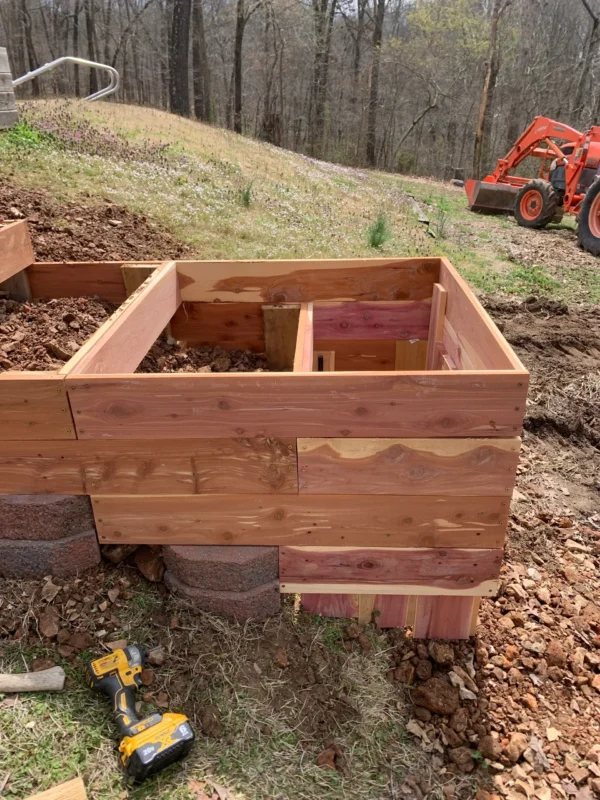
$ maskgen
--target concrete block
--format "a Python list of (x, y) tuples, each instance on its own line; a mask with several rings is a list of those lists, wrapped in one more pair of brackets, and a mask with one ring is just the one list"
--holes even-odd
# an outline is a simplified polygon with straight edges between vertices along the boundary
[(38, 495), (0, 495), (0, 540), (37, 540), (50, 541), (62, 539), (95, 529), (90, 500), (87, 496)]
[(78, 574), (99, 564), (101, 558), (95, 528), (57, 540), (49, 541), (16, 539), (14, 540), (0, 539), (0, 577), (21, 579), (30, 578), (40, 578), (48, 575), (63, 577)]
[(189, 586), (224, 592), (246, 592), (253, 588), (278, 579), (279, 571), (279, 547), (259, 546), (232, 546), (167, 546), (163, 548), (163, 555), (167, 568), (181, 581)]
[(279, 582), (275, 580), (244, 592), (222, 591), (212, 590), (190, 586), (177, 578), (171, 571), (166, 571), (164, 578), (165, 582), (169, 589), (188, 599), (197, 609), (213, 613), (239, 622), (251, 619), (258, 620), (263, 620), (278, 613), (280, 609), (280, 601)]
[(18, 120), (18, 111), (14, 110), (8, 111), (0, 111), (0, 129), (7, 129), (12, 127)]

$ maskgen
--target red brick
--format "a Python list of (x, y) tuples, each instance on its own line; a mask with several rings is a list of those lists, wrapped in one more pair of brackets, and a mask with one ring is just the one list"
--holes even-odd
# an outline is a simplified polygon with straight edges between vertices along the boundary
[(0, 540), (41, 540), (48, 541), (57, 540), (76, 535), (94, 528), (94, 523), (90, 500), (87, 496), (35, 495), (0, 495)]
[(261, 620), (277, 614), (280, 609), (280, 594), (278, 581), (272, 581), (243, 592), (221, 591), (190, 586), (179, 580), (172, 572), (166, 571), (164, 579), (167, 586), (190, 601), (194, 607), (200, 610), (210, 612), (237, 621), (245, 621), (250, 619)]
[(181, 581), (189, 586), (217, 591), (246, 592), (253, 588), (278, 579), (279, 567), (279, 547), (257, 546), (232, 546), (167, 546), (163, 548), (163, 555), (167, 568)]
[(82, 533), (52, 541), (30, 540), (21, 539), (17, 540), (0, 539), (0, 578), (36, 578), (48, 575), (62, 577), (80, 573), (100, 563), (100, 553), (95, 528)]

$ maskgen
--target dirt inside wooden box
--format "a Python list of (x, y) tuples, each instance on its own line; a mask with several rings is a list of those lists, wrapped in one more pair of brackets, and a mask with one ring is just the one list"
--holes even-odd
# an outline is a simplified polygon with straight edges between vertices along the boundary
[(64, 366), (87, 340), (108, 318), (115, 310), (117, 306), (95, 297), (67, 298), (21, 302), (0, 297), (0, 371), (55, 371)]
[(241, 372), (255, 372), (268, 371), (266, 354), (237, 349), (231, 350), (225, 350), (218, 346), (213, 347), (207, 346), (187, 347), (182, 343), (175, 341), (170, 337), (163, 335), (157, 341), (137, 369), (136, 373), (179, 373), (183, 372), (192, 373), (228, 372), (232, 373)]

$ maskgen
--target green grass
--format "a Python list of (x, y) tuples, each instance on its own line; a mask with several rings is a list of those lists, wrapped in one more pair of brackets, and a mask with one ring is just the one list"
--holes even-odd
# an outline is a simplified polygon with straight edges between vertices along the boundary
[[(447, 256), (479, 291), (496, 290), (518, 295), (534, 291), (569, 300), (598, 300), (598, 261), (579, 252), (572, 237), (558, 251), (553, 245), (563, 243), (575, 224), (571, 217), (559, 226), (551, 226), (542, 240), (539, 233), (517, 228), (513, 219), (472, 214), (468, 211), (464, 191), (448, 184), (327, 164), (228, 132), (158, 111), (108, 103), (85, 104), (68, 101), (30, 103), (20, 124), (10, 132), (0, 133), (0, 173), (28, 187), (47, 189), (56, 201), (107, 198), (158, 221), (193, 248), (199, 258), (331, 258), (373, 256), (373, 250), (398, 257)], [(413, 196), (429, 219), (434, 239), (417, 219), (406, 194)], [(535, 243), (536, 260), (532, 265), (527, 251), (529, 243)], [(507, 254), (511, 246), (525, 253)]]

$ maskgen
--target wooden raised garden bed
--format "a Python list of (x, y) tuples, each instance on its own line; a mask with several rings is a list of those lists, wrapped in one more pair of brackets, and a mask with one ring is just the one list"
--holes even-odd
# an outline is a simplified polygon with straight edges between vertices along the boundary
[[(468, 637), (477, 615), (478, 598), (495, 593), (518, 457), (529, 375), (457, 272), (444, 258), (378, 259), (324, 260), (68, 264), (33, 264), (26, 270), (33, 297), (96, 295), (122, 305), (57, 375), (0, 374), (0, 493), (90, 494), (100, 543), (279, 545), (281, 591), (302, 594), (305, 607), (320, 613), (369, 619), (374, 612), (381, 627), (411, 625), (416, 636)], [(134, 373), (165, 327), (173, 338), (188, 344), (266, 352), (271, 371), (242, 373)]]

